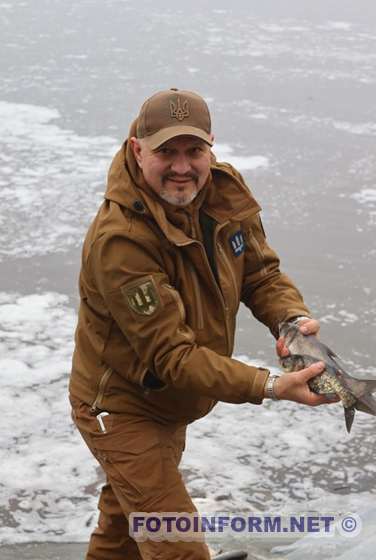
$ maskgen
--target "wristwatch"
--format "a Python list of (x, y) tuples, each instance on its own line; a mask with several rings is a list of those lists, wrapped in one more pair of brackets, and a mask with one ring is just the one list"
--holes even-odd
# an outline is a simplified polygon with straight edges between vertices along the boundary
[(278, 397), (275, 395), (274, 388), (275, 381), (281, 376), (278, 375), (269, 375), (265, 387), (265, 397), (274, 400), (278, 400)]
[(303, 320), (311, 320), (311, 318), (307, 316), (298, 316), (289, 321), (290, 322), (295, 325), (298, 325), (299, 322)]

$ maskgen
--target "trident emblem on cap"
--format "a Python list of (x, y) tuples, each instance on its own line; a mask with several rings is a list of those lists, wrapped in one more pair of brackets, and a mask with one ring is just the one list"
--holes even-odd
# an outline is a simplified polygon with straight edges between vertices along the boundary
[(171, 117), (174, 118), (178, 119), (180, 121), (190, 116), (188, 105), (188, 100), (184, 101), (182, 106), (181, 107), (180, 97), (178, 97), (177, 100), (177, 104), (176, 104), (172, 101), (170, 101), (170, 105)]

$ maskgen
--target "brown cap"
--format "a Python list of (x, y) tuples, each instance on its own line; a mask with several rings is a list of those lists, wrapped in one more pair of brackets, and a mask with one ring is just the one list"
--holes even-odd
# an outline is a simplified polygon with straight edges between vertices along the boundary
[(170, 90), (162, 91), (155, 94), (144, 102), (141, 108), (137, 124), (137, 137), (146, 140), (149, 147), (153, 150), (172, 138), (183, 135), (191, 135), (200, 138), (212, 147), (213, 143), (211, 137), (211, 122), (209, 110), (206, 103), (203, 98), (193, 92), (171, 88)]

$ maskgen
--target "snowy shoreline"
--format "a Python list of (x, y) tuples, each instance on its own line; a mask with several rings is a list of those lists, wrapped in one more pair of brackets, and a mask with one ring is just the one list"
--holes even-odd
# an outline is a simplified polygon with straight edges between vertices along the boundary
[[(0, 535), (1, 543), (25, 543), (31, 540), (60, 542), (85, 541), (96, 522), (96, 501), (102, 478), (94, 461), (70, 421), (67, 394), (67, 383), (76, 317), (64, 294), (50, 293), (21, 296), (16, 294), (0, 293), (0, 356), (0, 366), (4, 381), (0, 399), (4, 424), (13, 428), (0, 434), (2, 474), (0, 489), (1, 503), (6, 504), (7, 514)], [(357, 413), (352, 436), (346, 436), (342, 411), (338, 405), (317, 409), (296, 406), (292, 403), (267, 401), (263, 406), (218, 404), (211, 414), (190, 426), (182, 468), (189, 490), (201, 512), (233, 511), (275, 513), (318, 510), (345, 512), (355, 507), (371, 509), (375, 499), (372, 483), (376, 468), (373, 463), (373, 418)], [(257, 365), (268, 365), (247, 356), (235, 356), (240, 360)], [(223, 461), (223, 448), (227, 457)]]

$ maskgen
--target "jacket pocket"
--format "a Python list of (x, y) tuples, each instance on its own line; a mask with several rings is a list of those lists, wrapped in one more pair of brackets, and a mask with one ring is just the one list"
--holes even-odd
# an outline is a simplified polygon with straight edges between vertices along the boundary
[(111, 481), (119, 490), (131, 507), (136, 507), (157, 495), (162, 491), (166, 480), (161, 442), (157, 432), (148, 422), (133, 422), (123, 415), (114, 413), (104, 417), (106, 429), (105, 433), (96, 432), (92, 434), (91, 440), (93, 453), (102, 466)]

